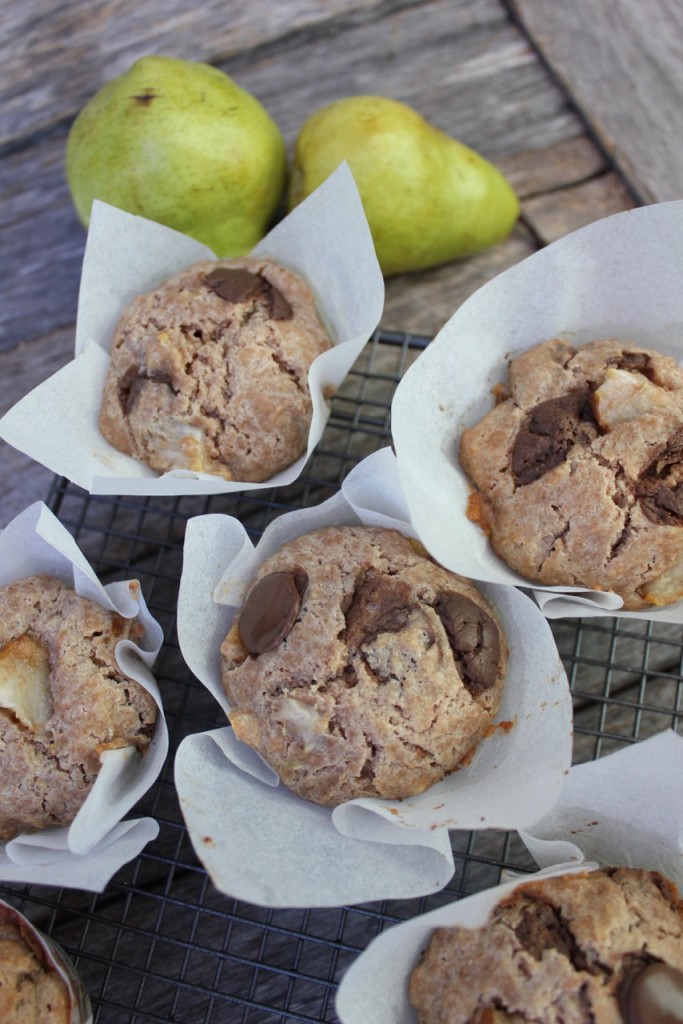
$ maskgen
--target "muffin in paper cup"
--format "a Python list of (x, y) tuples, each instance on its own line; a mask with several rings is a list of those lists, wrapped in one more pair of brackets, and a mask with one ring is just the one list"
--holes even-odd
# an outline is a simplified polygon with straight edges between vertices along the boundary
[(594, 762), (574, 767), (554, 809), (521, 836), (542, 870), (535, 873), (506, 879), (502, 883), (386, 930), (373, 940), (345, 974), (337, 994), (336, 1008), (341, 1024), (417, 1024), (418, 1018), (407, 994), (410, 976), (436, 928), (449, 927), (479, 928), (487, 923), (494, 909), (522, 886), (549, 878), (594, 871), (601, 868), (633, 868), (655, 873), (683, 891), (683, 819), (680, 794), (670, 780), (680, 778), (683, 767), (683, 739), (668, 731)]
[(41, 1024), (92, 1024), (93, 1016), (90, 998), (71, 960), (59, 945), (33, 925), (25, 916), (4, 901), (0, 901), (0, 972), (2, 979), (0, 986), (0, 1018), (5, 1021), (34, 1021)]
[[(29, 578), (50, 577), (106, 611), (114, 612), (137, 627), (130, 637), (117, 641), (114, 653), (119, 670), (139, 684), (151, 709), (157, 709), (152, 734), (143, 753), (132, 746), (109, 745), (103, 739), (99, 752), (100, 768), (93, 785), (69, 825), (51, 825), (16, 834), (0, 843), (0, 877), (1, 881), (45, 884), (101, 891), (115, 872), (124, 864), (136, 857), (148, 842), (158, 835), (158, 824), (150, 817), (125, 820), (125, 816), (154, 783), (162, 769), (168, 750), (168, 735), (160, 695), (151, 671), (163, 641), (162, 629), (149, 612), (137, 580), (102, 585), (70, 534), (43, 503), (36, 502), (13, 519), (0, 534), (0, 587), (16, 588)], [(27, 706), (19, 690), (11, 686), (5, 694), (21, 718)]]
[[(491, 728), (467, 763), (418, 795), (395, 800), (359, 796), (331, 808), (290, 793), (253, 748), (237, 740), (230, 726), (185, 738), (175, 760), (175, 780), (184, 817), (196, 851), (218, 889), (254, 903), (272, 906), (330, 906), (384, 898), (401, 898), (440, 890), (454, 871), (448, 829), (521, 828), (539, 818), (556, 802), (571, 762), (572, 712), (567, 680), (546, 620), (527, 596), (512, 588), (483, 585), (479, 589), (498, 615), (510, 651), (500, 707)], [(326, 526), (353, 524), (390, 528), (414, 538), (392, 451), (384, 449), (355, 466), (334, 497), (314, 508), (288, 513), (271, 522), (255, 549), (240, 523), (226, 515), (199, 516), (188, 523), (178, 607), (178, 629), (181, 651), (190, 668), (229, 716), (230, 707), (221, 683), (220, 649), (258, 566), (285, 543)]]
[[(200, 242), (166, 227), (95, 201), (84, 257), (79, 295), (74, 359), (17, 403), (0, 421), (0, 434), (8, 443), (92, 493), (160, 495), (224, 493), (288, 484), (296, 479), (321, 436), (329, 415), (328, 398), (339, 386), (379, 323), (384, 303), (384, 283), (357, 188), (347, 164), (342, 164), (312, 195), (271, 230), (249, 255), (264, 260), (270, 259), (300, 276), (311, 287), (319, 315), (333, 345), (314, 359), (307, 374), (312, 406), (306, 451), (288, 466), (265, 480), (247, 482), (189, 469), (176, 469), (161, 473), (110, 445), (100, 431), (99, 418), (113, 335), (119, 317), (135, 298), (150, 292), (196, 262), (217, 258)], [(182, 428), (183, 441), (174, 438), (179, 431), (169, 423), (165, 445), (191, 443), (195, 428)], [(165, 374), (152, 368), (144, 373), (152, 380), (165, 380)], [(259, 429), (255, 421), (248, 430)]]
[(400, 475), (416, 532), (431, 554), (445, 566), (470, 578), (529, 588), (547, 617), (584, 616), (628, 616), (666, 622), (683, 622), (683, 601), (626, 611), (622, 598), (612, 591), (559, 585), (542, 586), (512, 570), (494, 551), (483, 529), (466, 514), (473, 487), (458, 460), (462, 431), (477, 424), (495, 405), (494, 395), (506, 379), (509, 360), (542, 343), (559, 338), (578, 349), (596, 339), (615, 339), (683, 360), (683, 296), (677, 279), (682, 251), (683, 202), (669, 202), (610, 216), (563, 238), (506, 271), (480, 289), (459, 308), (399, 383), (392, 406), (392, 431)]

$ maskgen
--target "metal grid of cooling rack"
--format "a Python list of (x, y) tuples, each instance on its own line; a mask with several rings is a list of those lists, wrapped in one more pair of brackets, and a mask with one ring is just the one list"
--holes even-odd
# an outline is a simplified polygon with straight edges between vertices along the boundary
[[(62, 480), (55, 480), (47, 500), (104, 581), (138, 577), (150, 608), (165, 629), (165, 641), (156, 669), (171, 734), (171, 753), (159, 782), (136, 807), (135, 813), (156, 817), (161, 834), (98, 895), (41, 886), (0, 886), (0, 894), (63, 946), (73, 958), (93, 1001), (96, 1024), (335, 1024), (334, 998), (338, 981), (351, 962), (384, 927), (499, 882), (501, 869), (532, 870), (534, 865), (516, 835), (497, 832), (451, 833), (456, 870), (447, 888), (430, 897), (330, 909), (272, 910), (237, 901), (216, 892), (195, 856), (184, 827), (173, 785), (173, 753), (185, 735), (222, 725), (220, 709), (183, 663), (175, 634), (175, 610), (185, 524), (194, 515), (217, 512), (238, 516), (254, 540), (280, 512), (319, 503), (336, 491), (347, 472), (367, 454), (390, 443), (390, 403), (398, 380), (427, 343), (427, 338), (377, 332), (332, 403), (332, 414), (325, 435), (298, 482), (286, 488), (243, 495), (204, 498), (116, 499), (90, 496)], [(551, 625), (573, 689), (575, 713), (575, 761), (586, 761), (683, 722), (683, 628), (634, 620), (559, 620)]]

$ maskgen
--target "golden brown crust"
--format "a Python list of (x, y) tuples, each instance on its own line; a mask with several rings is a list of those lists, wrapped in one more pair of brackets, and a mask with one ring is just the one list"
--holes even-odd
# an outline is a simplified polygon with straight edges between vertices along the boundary
[(623, 599), (625, 608), (635, 610), (672, 603), (683, 596), (683, 371), (671, 357), (612, 339), (592, 342), (579, 348), (557, 338), (523, 352), (509, 364), (509, 398), (496, 405), (480, 422), (462, 433), (459, 461), (479, 494), (468, 501), (467, 516), (484, 528), (496, 552), (510, 567), (531, 582), (557, 586), (579, 586), (618, 593)]
[(647, 963), (661, 961), (683, 971), (683, 905), (675, 887), (655, 872), (629, 868), (608, 868), (536, 880), (519, 887), (496, 907), (488, 923), (477, 930), (458, 927), (436, 929), (411, 977), (409, 991), (420, 1024), (477, 1024), (489, 1020), (530, 1022), (534, 1024), (623, 1024), (622, 1008), (629, 982)]
[(13, 1024), (70, 1024), (72, 1002), (66, 982), (47, 960), (37, 939), (18, 923), (14, 915), (5, 907), (0, 907), (0, 1020)]
[[(120, 318), (113, 341), (100, 414), (100, 429), (108, 442), (160, 472), (182, 468), (235, 480), (255, 482), (266, 480), (293, 463), (306, 450), (312, 407), (307, 378), (310, 365), (317, 356), (331, 347), (331, 340), (318, 316), (313, 292), (300, 276), (271, 260), (242, 257), (230, 260), (200, 261), (163, 283), (159, 288), (134, 300)], [(211, 273), (221, 268), (246, 271), (264, 285), (263, 294), (248, 294), (227, 299), (205, 284)], [(272, 289), (287, 302), (292, 315), (283, 317), (272, 307)]]
[(115, 659), (115, 646), (123, 638), (138, 639), (141, 626), (80, 597), (56, 578), (43, 575), (21, 579), (0, 589), (0, 772), (3, 778), (3, 794), (0, 809), (0, 839), (7, 839), (17, 834), (70, 823), (92, 787), (101, 767), (100, 755), (104, 751), (129, 745), (143, 751), (147, 748), (157, 714), (156, 703), (142, 686), (122, 673)]
[[(397, 798), (421, 792), (465, 762), (488, 731), (499, 705), (508, 648), (495, 612), (472, 583), (443, 569), (416, 549), (412, 541), (396, 531), (363, 526), (345, 526), (317, 530), (287, 544), (260, 567), (255, 583), (277, 573), (297, 572), (306, 578), (299, 615), (274, 649), (254, 654), (247, 651), (240, 627), (244, 609), (222, 644), (223, 685), (231, 705), (230, 719), (237, 736), (260, 751), (288, 788), (308, 799), (331, 806), (361, 794)], [(453, 620), (464, 608), (467, 615), (488, 619), (500, 651), (488, 658), (486, 626), (474, 624), (475, 650), (465, 655), (453, 638)]]

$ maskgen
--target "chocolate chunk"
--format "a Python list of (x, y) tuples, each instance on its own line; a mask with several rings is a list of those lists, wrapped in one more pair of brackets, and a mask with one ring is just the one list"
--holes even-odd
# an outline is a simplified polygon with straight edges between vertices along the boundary
[(679, 429), (658, 450), (646, 470), (647, 475), (661, 479), (673, 468), (680, 466), (683, 461), (683, 429)]
[(241, 611), (238, 621), (238, 628), (241, 641), (250, 654), (258, 655), (276, 648), (289, 633), (299, 614), (302, 596), (307, 584), (307, 578), (304, 573), (280, 571), (269, 574), (258, 581), (249, 594)]
[(622, 1002), (622, 1011), (626, 1024), (683, 1024), (683, 972), (665, 963), (657, 962), (647, 965), (631, 979)]
[(588, 966), (585, 956), (578, 945), (573, 934), (557, 909), (541, 900), (526, 896), (526, 902), (518, 923), (515, 928), (515, 933), (522, 947), (537, 961), (541, 961), (546, 950), (553, 949), (569, 960), (577, 970), (586, 970)]
[(646, 481), (640, 483), (636, 489), (636, 495), (643, 511), (649, 520), (659, 525), (666, 525), (679, 526), (683, 525), (683, 484), (679, 485), (674, 489), (655, 481)]
[(292, 310), (289, 303), (277, 288), (262, 276), (240, 268), (219, 267), (208, 273), (203, 282), (221, 298), (228, 302), (237, 303), (251, 300), (264, 302), (267, 306), (267, 319), (285, 320), (292, 318)]
[(500, 661), (500, 639), (498, 627), (491, 617), (473, 601), (462, 595), (454, 593), (443, 593), (434, 607), (444, 626), (454, 655), (459, 665), (464, 684), (474, 697), (495, 685)]
[(204, 279), (205, 284), (221, 298), (229, 302), (236, 303), (258, 298), (262, 295), (264, 290), (262, 278), (246, 270), (238, 268), (218, 267), (206, 275)]
[(542, 402), (531, 411), (518, 433), (512, 453), (512, 472), (517, 486), (523, 486), (536, 480), (565, 460), (571, 447), (576, 444), (587, 444), (597, 436), (597, 426), (591, 410), (588, 390), (582, 390)]
[(155, 383), (161, 383), (172, 386), (172, 379), (171, 375), (163, 371), (144, 372), (139, 366), (131, 366), (123, 374), (118, 385), (118, 397), (124, 415), (129, 415), (137, 402), (139, 398), (144, 382), (149, 381)]
[(629, 352), (622, 352), (620, 357), (615, 364), (616, 368), (630, 372), (638, 372), (652, 381), (654, 376), (651, 357), (647, 353)]
[(347, 641), (349, 645), (359, 647), (364, 643), (373, 642), (379, 633), (395, 633), (405, 628), (410, 616), (410, 606), (413, 602), (410, 586), (404, 582), (389, 576), (368, 572), (358, 582), (349, 607), (346, 612), (347, 632)]
[(670, 438), (652, 461), (636, 486), (635, 493), (641, 507), (648, 519), (660, 525), (683, 526), (683, 482), (681, 478), (683, 463), (683, 429)]
[(269, 319), (276, 320), (288, 320), (292, 318), (292, 307), (280, 291), (268, 282), (266, 282), (269, 287)]
[(136, 402), (138, 397), (140, 386), (139, 382), (140, 376), (140, 368), (137, 366), (130, 366), (123, 374), (118, 383), (118, 397), (120, 405), (124, 415), (128, 415)]

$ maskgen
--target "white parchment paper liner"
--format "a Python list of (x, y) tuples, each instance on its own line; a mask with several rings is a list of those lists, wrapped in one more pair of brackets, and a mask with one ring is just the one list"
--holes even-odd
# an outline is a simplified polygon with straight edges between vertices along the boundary
[(151, 671), (163, 639), (163, 630), (149, 612), (136, 580), (102, 585), (70, 534), (42, 502), (36, 502), (14, 518), (0, 534), (0, 586), (32, 574), (45, 573), (61, 579), (80, 595), (128, 619), (135, 617), (146, 630), (138, 643), (123, 639), (116, 646), (116, 658), (121, 670), (141, 684), (153, 696), (158, 708), (154, 734), (143, 757), (131, 747), (103, 752), (100, 775), (71, 825), (18, 836), (0, 845), (0, 881), (25, 882), (101, 891), (115, 872), (135, 856), (158, 834), (158, 825), (152, 817), (123, 821), (124, 816), (151, 786), (161, 771), (168, 749), (168, 735), (159, 692)]
[(74, 360), (28, 394), (0, 420), (0, 437), (47, 467), (93, 493), (160, 495), (226, 493), (287, 484), (295, 480), (320, 438), (330, 412), (324, 393), (339, 386), (381, 319), (384, 301), (384, 283), (358, 191), (348, 166), (344, 163), (310, 196), (276, 226), (252, 251), (252, 255), (271, 257), (304, 276), (313, 288), (321, 315), (335, 344), (333, 348), (317, 357), (308, 373), (313, 409), (307, 452), (288, 468), (262, 484), (228, 481), (214, 475), (177, 470), (162, 475), (110, 446), (98, 429), (101, 396), (116, 321), (129, 302), (195, 261), (216, 258), (210, 249), (185, 235), (98, 201), (94, 202), (84, 259), (79, 297)]
[(600, 338), (616, 337), (659, 350), (683, 360), (683, 290), (680, 273), (683, 262), (683, 200), (650, 206), (605, 218), (561, 239), (504, 272), (478, 290), (455, 313), (399, 383), (392, 406), (392, 430), (399, 468), (414, 524), (424, 545), (446, 566), (474, 579), (532, 587), (534, 596), (548, 618), (609, 615), (673, 622), (683, 622), (683, 601), (661, 608), (632, 612), (621, 611), (623, 601), (616, 594), (569, 587), (540, 587), (513, 572), (494, 552), (481, 529), (465, 517), (470, 485), (458, 462), (459, 438), (464, 427), (473, 425), (494, 406), (491, 387), (506, 378), (508, 357), (558, 335), (578, 345)]
[(0, 899), (0, 915), (7, 915), (19, 930), (22, 937), (47, 970), (54, 970), (65, 983), (70, 1001), (70, 1012), (67, 1024), (92, 1024), (93, 1018), (91, 1001), (82, 981), (69, 957), (59, 944), (38, 929), (19, 911), (4, 901)]
[(337, 992), (336, 1008), (341, 1024), (416, 1024), (417, 1018), (408, 1000), (407, 989), (409, 976), (435, 927), (456, 925), (475, 928), (485, 923), (496, 904), (519, 885), (532, 879), (611, 865), (640, 867), (661, 872), (683, 890), (683, 807), (680, 783), (683, 770), (683, 739), (672, 732), (666, 732), (595, 762), (574, 767), (554, 809), (522, 837), (542, 869), (537, 873), (520, 877), (445, 906), (385, 931), (369, 945), (346, 973)]
[[(511, 659), (498, 722), (514, 723), (509, 730), (500, 728), (480, 744), (471, 763), (419, 796), (404, 800), (356, 799), (331, 810), (300, 799), (279, 785), (274, 772), (249, 748), (237, 741), (229, 727), (185, 738), (176, 756), (175, 779), (185, 820), (196, 851), (219, 890), (267, 906), (332, 905), (422, 894), (443, 888), (454, 871), (447, 829), (520, 828), (538, 819), (556, 802), (571, 761), (572, 712), (568, 684), (547, 623), (530, 599), (513, 588), (483, 585), (481, 589), (497, 608), (508, 638)], [(281, 516), (268, 527), (255, 550), (240, 523), (225, 515), (200, 516), (188, 522), (178, 606), (178, 630), (181, 650), (189, 666), (228, 714), (230, 709), (220, 683), (219, 648), (258, 564), (289, 539), (328, 524), (360, 523), (397, 528), (413, 537), (392, 451), (385, 449), (367, 458), (348, 475), (339, 493), (319, 506)]]

